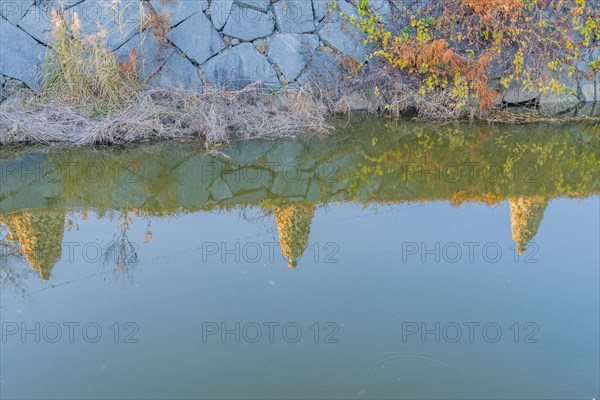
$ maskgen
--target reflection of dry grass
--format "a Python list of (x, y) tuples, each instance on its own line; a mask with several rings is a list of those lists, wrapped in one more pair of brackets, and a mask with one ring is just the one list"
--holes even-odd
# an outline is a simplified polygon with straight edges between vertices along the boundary
[(0, 143), (33, 142), (64, 142), (79, 144), (126, 142), (151, 138), (201, 137), (212, 143), (226, 141), (230, 135), (236, 134), (246, 138), (273, 137), (285, 137), (307, 132), (326, 132), (330, 128), (325, 121), (326, 108), (315, 100), (310, 90), (301, 89), (280, 93), (268, 94), (257, 83), (239, 91), (229, 92), (208, 89), (202, 94), (177, 89), (167, 90), (153, 89), (139, 93), (120, 110), (99, 118), (94, 118), (65, 102), (53, 101), (33, 96), (11, 99), (0, 106)]
[[(19, 261), (12, 263), (5, 259), (2, 259), (0, 263), (0, 291), (6, 293), (8, 290), (24, 297), (29, 294), (28, 282), (34, 273), (33, 270), (19, 263)], [(0, 248), (3, 244), (0, 239)], [(9, 256), (3, 255), (1, 257), (7, 257)]]
[(123, 237), (116, 238), (104, 249), (105, 255), (104, 262), (104, 266), (110, 268), (115, 278), (125, 281), (133, 281), (134, 270), (138, 263), (137, 246), (127, 239), (126, 235), (121, 236)]
[(113, 236), (113, 240), (108, 244), (104, 250), (104, 267), (109, 268), (112, 272), (114, 277), (123, 281), (133, 282), (134, 271), (139, 261), (138, 256), (138, 252), (139, 246), (128, 239), (128, 233), (129, 227), (132, 221), (126, 209), (121, 214), (118, 219), (119, 225), (119, 231)]

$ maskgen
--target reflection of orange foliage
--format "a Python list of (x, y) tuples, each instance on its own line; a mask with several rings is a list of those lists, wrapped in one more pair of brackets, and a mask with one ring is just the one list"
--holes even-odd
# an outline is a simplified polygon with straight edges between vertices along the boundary
[(404, 61), (406, 67), (418, 70), (421, 66), (426, 65), (429, 71), (437, 74), (441, 76), (447, 75), (449, 71), (454, 73), (459, 72), (469, 83), (470, 81), (480, 100), (480, 108), (483, 110), (490, 108), (495, 102), (498, 97), (497, 91), (493, 90), (488, 87), (487, 71), (489, 67), (492, 57), (491, 51), (484, 53), (476, 60), (470, 60), (465, 57), (458, 54), (450, 47), (445, 39), (439, 39), (422, 45), (415, 40), (410, 40), (405, 43), (398, 41), (392, 43), (393, 48), (390, 52), (395, 59)]

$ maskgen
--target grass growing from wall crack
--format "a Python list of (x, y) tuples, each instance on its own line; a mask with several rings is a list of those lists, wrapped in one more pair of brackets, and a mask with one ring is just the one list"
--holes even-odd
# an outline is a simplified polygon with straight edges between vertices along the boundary
[(128, 61), (123, 64), (119, 64), (117, 56), (106, 47), (105, 41), (106, 31), (101, 31), (93, 35), (82, 37), (80, 30), (80, 22), (76, 13), (69, 22), (64, 14), (56, 10), (51, 14), (54, 25), (53, 34), (53, 50), (49, 51), (44, 68), (45, 72), (43, 79), (43, 95), (54, 100), (62, 100), (74, 107), (85, 110), (91, 117), (101, 117), (117, 111), (140, 90), (141, 85), (137, 77), (135, 65), (137, 57), (137, 52), (132, 50)]

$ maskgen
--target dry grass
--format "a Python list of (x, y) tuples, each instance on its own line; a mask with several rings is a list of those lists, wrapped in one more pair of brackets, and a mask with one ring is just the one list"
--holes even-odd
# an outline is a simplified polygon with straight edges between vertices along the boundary
[[(150, 28), (154, 36), (160, 41), (164, 41), (172, 29), (171, 16), (169, 12), (161, 13), (157, 12), (152, 3), (144, 2), (145, 10), (149, 11), (145, 18), (142, 29)], [(176, 3), (176, 0), (161, 0), (162, 4)]]
[(232, 92), (208, 90), (201, 94), (177, 89), (148, 89), (137, 94), (117, 111), (101, 117), (93, 117), (81, 109), (61, 100), (49, 100), (45, 97), (28, 94), (13, 97), (0, 106), (0, 144), (24, 142), (39, 142), (43, 143), (64, 142), (79, 145), (105, 143), (120, 143), (151, 139), (167, 139), (187, 137), (203, 138), (210, 144), (226, 141), (233, 136), (248, 138), (264, 138), (287, 137), (310, 132), (327, 132), (332, 129), (326, 122), (326, 107), (321, 103), (314, 101), (315, 95), (307, 88), (267, 94), (262, 86), (256, 83), (240, 91)]
[(119, 109), (121, 104), (129, 100), (139, 89), (139, 81), (136, 74), (135, 65), (138, 56), (137, 52), (130, 53), (130, 60), (123, 65), (118, 64), (117, 56), (106, 47), (104, 39), (107, 33), (103, 31), (84, 37), (79, 36), (81, 23), (76, 13), (70, 21), (62, 11), (53, 10), (52, 17), (54, 28), (52, 32), (53, 40), (52, 51), (49, 51), (44, 67), (45, 74), (43, 78), (43, 94), (50, 99), (55, 99), (67, 102), (73, 106), (84, 109), (91, 115), (105, 115)]
[(171, 30), (170, 21), (172, 17), (168, 14), (160, 14), (156, 12), (152, 12), (149, 17), (146, 23), (148, 27), (152, 28), (152, 32), (157, 39), (162, 41), (166, 39)]

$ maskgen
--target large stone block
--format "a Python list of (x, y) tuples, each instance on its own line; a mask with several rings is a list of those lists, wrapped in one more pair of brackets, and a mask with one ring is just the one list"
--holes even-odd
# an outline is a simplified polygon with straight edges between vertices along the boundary
[(204, 87), (201, 77), (197, 68), (177, 50), (170, 46), (165, 42), (159, 41), (149, 32), (144, 32), (141, 34), (137, 35), (130, 40), (118, 50), (120, 61), (123, 62), (127, 57), (130, 50), (136, 48), (138, 52), (138, 58), (137, 69), (139, 77), (149, 85), (154, 87), (167, 88), (175, 87), (192, 90), (202, 91)]
[(317, 51), (311, 55), (311, 59), (306, 70), (301, 73), (297, 80), (300, 85), (304, 85), (308, 82), (311, 81), (317, 84), (318, 86), (337, 87), (340, 83), (341, 78), (339, 64), (340, 57), (334, 54), (321, 51)]
[(134, 48), (137, 53), (137, 62), (136, 67), (139, 78), (144, 82), (160, 70), (175, 50), (164, 41), (157, 40), (155, 36), (150, 31), (145, 31), (132, 38), (128, 41), (116, 51), (117, 56), (120, 63), (126, 62)]
[(35, 0), (12, 0), (8, 1), (4, 0), (0, 0), (0, 15), (6, 19), (12, 24), (16, 25), (27, 12), (29, 8), (33, 6)]
[(319, 45), (319, 41), (317, 35), (307, 34), (282, 33), (273, 35), (268, 38), (267, 56), (280, 70), (284, 77), (289, 81), (295, 80), (305, 68), (309, 60), (311, 55)]
[(188, 60), (178, 52), (174, 50), (166, 62), (157, 73), (150, 77), (148, 84), (155, 87), (166, 88), (178, 88), (192, 90), (200, 92), (203, 90), (203, 83), (200, 77), (198, 69)]
[(142, 20), (143, 10), (140, 6), (141, 2), (133, 0), (122, 0), (115, 2), (112, 0), (98, 0), (94, 1), (87, 1), (78, 4), (67, 11), (77, 13), (82, 21), (81, 32), (82, 37), (95, 34), (104, 30), (107, 32), (105, 39), (106, 44), (109, 49), (116, 49), (140, 31)]
[(200, 64), (224, 49), (226, 45), (224, 40), (214, 27), (209, 19), (204, 13), (200, 12), (185, 20), (172, 31), (169, 36), (173, 43), (177, 47), (193, 60)]
[(264, 13), (251, 8), (243, 7), (234, 4), (232, 7), (226, 23), (223, 29), (223, 34), (245, 41), (251, 41), (255, 39), (268, 36), (272, 34), (275, 28), (275, 19), (271, 11)]
[(279, 87), (280, 83), (276, 72), (273, 67), (264, 56), (259, 53), (251, 43), (242, 43), (214, 57), (202, 65), (202, 69), (206, 74), (210, 82), (219, 87), (230, 89), (240, 89), (254, 82), (261, 81), (266, 85), (272, 87)]
[(195, 14), (208, 10), (209, 0), (179, 0), (175, 1), (155, 0), (151, 0), (151, 3), (154, 9), (160, 14), (164, 16), (168, 16), (169, 18), (170, 25), (173, 26), (190, 17)]
[(384, 23), (389, 23), (391, 16), (391, 9), (390, 4), (388, 0), (368, 0), (368, 5), (372, 12), (376, 14), (381, 16), (381, 21)]
[(282, 0), (274, 4), (274, 9), (277, 26), (280, 32), (289, 33), (305, 33), (314, 32), (316, 26), (315, 24), (312, 3), (306, 0)]
[(362, 60), (366, 59), (368, 52), (368, 48), (363, 44), (364, 36), (358, 29), (350, 24), (344, 17), (348, 18), (352, 16), (358, 17), (356, 8), (345, 1), (341, 0), (337, 2), (338, 13), (330, 16), (330, 19), (324, 22), (318, 31), (320, 39), (328, 46), (347, 56)]
[(271, 0), (237, 0), (237, 4), (238, 3), (243, 6), (255, 9), (262, 12), (266, 12), (271, 2)]
[(214, 26), (217, 30), (221, 30), (224, 26), (231, 11), (233, 4), (233, 0), (212, 0), (206, 13), (206, 14), (210, 16)]
[(580, 100), (585, 102), (589, 102), (600, 101), (600, 79), (596, 80), (584, 80), (579, 82), (579, 86)]
[(139, 32), (144, 10), (140, 8), (140, 2), (136, 0), (121, 0), (117, 2), (109, 0), (84, 1), (71, 5), (62, 1), (51, 0), (43, 2), (40, 6), (31, 7), (18, 24), (24, 30), (39, 41), (48, 44), (52, 44), (52, 31), (54, 27), (52, 20), (52, 10), (63, 10), (69, 21), (73, 21), (75, 13), (81, 24), (79, 32), (81, 38), (105, 31), (105, 40), (107, 47), (114, 50), (118, 48)]
[(312, 0), (313, 13), (317, 22), (322, 21), (332, 8), (332, 3), (334, 3), (334, 0)]
[(42, 73), (41, 67), (46, 56), (47, 49), (36, 41), (21, 29), (13, 25), (3, 18), (0, 18), (0, 74), (23, 82), (28, 86), (33, 89), (39, 88)]
[(54, 27), (52, 23), (50, 13), (53, 7), (44, 7), (32, 6), (27, 11), (23, 17), (19, 21), (17, 25), (38, 41), (48, 44), (52, 43), (52, 31)]
[(502, 98), (505, 103), (512, 104), (516, 104), (529, 102), (537, 99), (541, 94), (537, 91), (531, 91), (527, 90), (520, 86), (514, 86), (504, 91)]

